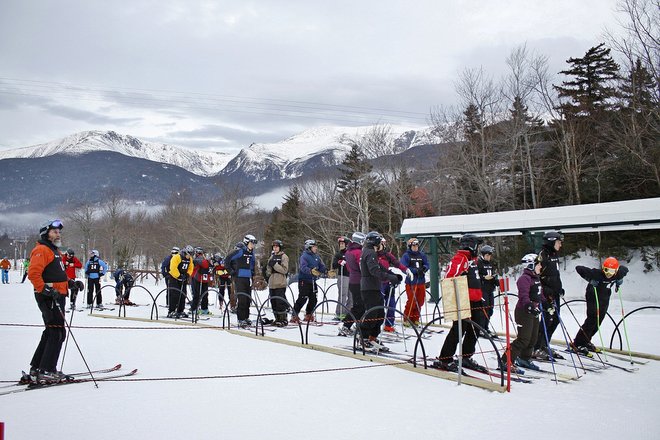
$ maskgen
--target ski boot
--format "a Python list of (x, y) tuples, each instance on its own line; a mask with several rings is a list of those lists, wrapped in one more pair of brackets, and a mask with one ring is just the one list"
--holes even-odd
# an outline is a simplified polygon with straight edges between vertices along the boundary
[(486, 374), (488, 374), (488, 369), (485, 367), (479, 364), (472, 359), (472, 357), (466, 357), (465, 359), (464, 357), (462, 364), (465, 368), (477, 371)]
[(540, 368), (530, 360), (523, 359), (519, 357), (515, 360), (514, 364), (519, 367), (524, 369), (528, 369), (536, 371), (540, 370)]

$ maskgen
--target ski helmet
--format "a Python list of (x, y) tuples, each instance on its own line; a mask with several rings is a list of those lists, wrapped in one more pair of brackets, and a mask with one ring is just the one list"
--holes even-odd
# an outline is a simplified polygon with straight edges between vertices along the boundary
[(204, 252), (203, 248), (199, 247), (195, 247), (194, 250), (194, 251), (196, 255), (203, 254)]
[(69, 257), (73, 257), (75, 254), (74, 250), (72, 248), (68, 248), (66, 252), (66, 253)]
[(605, 275), (609, 278), (613, 276), (618, 272), (619, 266), (619, 262), (616, 258), (612, 257), (607, 257), (604, 261), (602, 265), (602, 270)]
[(189, 255), (192, 255), (194, 251), (194, 249), (191, 245), (187, 245), (182, 249), (182, 253)]
[(257, 240), (253, 235), (249, 234), (246, 234), (243, 240), (244, 245), (245, 244), (252, 243), (256, 245), (257, 244)]
[(538, 255), (533, 253), (529, 253), (531, 254), (527, 254), (522, 257), (521, 262), (526, 270), (527, 269), (528, 269), (533, 271), (536, 265), (536, 264), (541, 261), (538, 259)]
[(408, 240), (407, 245), (409, 249), (413, 246), (420, 246), (420, 243), (418, 239), (414, 237), (413, 237)]
[(370, 231), (365, 237), (364, 243), (369, 246), (377, 246), (382, 242), (383, 238), (381, 234), (379, 232), (375, 231)]
[(347, 245), (351, 243), (351, 239), (345, 236), (341, 236), (337, 238), (338, 243), (342, 243), (342, 242), (346, 245)]
[(98, 250), (94, 249), (90, 251), (90, 257), (99, 257), (100, 255)]
[(180, 252), (180, 248), (175, 246), (171, 248), (171, 254), (178, 254)]
[(283, 248), (283, 242), (280, 240), (273, 240), (271, 245), (271, 249), (273, 246), (277, 246), (280, 248), (280, 252)]
[(464, 234), (459, 240), (459, 248), (462, 250), (469, 250), (473, 256), (476, 256), (478, 246), (484, 241), (477, 236), (473, 234)]
[(483, 256), (487, 254), (493, 255), (492, 254), (494, 253), (494, 249), (492, 246), (488, 245), (483, 245), (480, 249), (480, 254)]
[(223, 259), (222, 255), (220, 253), (216, 253), (213, 255), (213, 259), (218, 263), (222, 261)]
[(360, 245), (362, 245), (364, 241), (366, 236), (364, 233), (360, 232), (354, 232), (352, 235), (351, 240), (356, 243)]
[(314, 246), (317, 246), (317, 242), (316, 241), (312, 239), (309, 239), (304, 242), (304, 249), (307, 250), (312, 250), (310, 249)]
[(57, 219), (44, 223), (40, 228), (39, 233), (40, 237), (42, 240), (46, 240), (48, 235), (48, 231), (52, 229), (57, 229), (62, 230), (63, 228), (63, 224), (61, 220)]
[(564, 235), (559, 232), (555, 231), (548, 231), (550, 232), (546, 232), (543, 236), (544, 245), (548, 245), (551, 246), (558, 240), (563, 241), (564, 237), (562, 236)]

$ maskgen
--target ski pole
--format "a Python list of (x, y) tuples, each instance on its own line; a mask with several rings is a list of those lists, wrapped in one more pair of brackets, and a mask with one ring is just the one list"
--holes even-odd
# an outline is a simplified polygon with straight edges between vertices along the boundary
[[(577, 318), (571, 308), (565, 300), (564, 302), (564, 306), (568, 309), (576, 323), (578, 324), (579, 329), (588, 339), (589, 337), (584, 330), (577, 319)], [(604, 367), (605, 364), (599, 355), (598, 358), (601, 362), (601, 363)]]
[(627, 331), (625, 319), (624, 309), (623, 305), (620, 291), (620, 287), (617, 287), (616, 289), (619, 299), (621, 307), (622, 318), (624, 330), (624, 333), (625, 337), (631, 364), (634, 364), (632, 357)]
[[(564, 335), (567, 340), (567, 343), (574, 345), (574, 342), (570, 336), (563, 321), (563, 319), (561, 319), (561, 315), (559, 314), (558, 316), (560, 325), (562, 329)], [(578, 361), (581, 365), (581, 367), (584, 371), (586, 374), (586, 368), (585, 368), (583, 363), (580, 358), (576, 352), (576, 356), (578, 360)], [(572, 359), (573, 359), (573, 352), (569, 344), (568, 349)]]
[(60, 306), (58, 301), (56, 299), (52, 299), (54, 303), (61, 315), (64, 323), (67, 328), (68, 332), (75, 344), (88, 371), (91, 378), (94, 383), (95, 387), (98, 388), (98, 384), (92, 373), (92, 372), (81, 350), (79, 345), (76, 340), (71, 330), (70, 326), (66, 320), (65, 315)]
[(595, 286), (591, 286), (593, 287), (596, 304), (597, 318), (597, 326), (599, 337), (601, 344), (601, 350), (604, 354), (605, 359), (607, 362), (607, 354), (604, 349), (604, 345), (602, 335), (600, 323), (600, 310), (599, 303), (598, 294), (597, 290)]
[(555, 362), (554, 358), (552, 354), (552, 350), (550, 347), (547, 329), (545, 321), (544, 312), (543, 306), (541, 300), (539, 303), (539, 307), (541, 311), (541, 322), (543, 327), (546, 344), (547, 352), (551, 362), (553, 372), (555, 379), (555, 383), (558, 384), (556, 372), (555, 367)]
[(61, 362), (60, 371), (62, 371), (65, 357), (67, 350), (68, 343), (70, 332), (68, 329), (70, 329), (74, 314), (75, 314), (75, 310), (73, 309), (72, 308), (71, 313), (70, 321), (68, 326), (64, 349)]

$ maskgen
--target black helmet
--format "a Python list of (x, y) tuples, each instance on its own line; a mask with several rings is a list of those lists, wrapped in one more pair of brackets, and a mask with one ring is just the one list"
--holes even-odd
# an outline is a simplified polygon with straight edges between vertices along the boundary
[(196, 255), (203, 254), (204, 252), (203, 248), (199, 247), (195, 247), (194, 250), (194, 251)]
[(480, 249), (480, 253), (482, 256), (487, 254), (491, 254), (491, 256), (494, 252), (494, 248), (492, 246), (488, 245), (483, 245)]
[(543, 236), (543, 239), (544, 245), (548, 245), (552, 246), (557, 240), (563, 241), (564, 237), (560, 232), (554, 231), (548, 231), (550, 232), (546, 232)]
[(283, 248), (283, 242), (280, 240), (273, 240), (271, 244), (271, 249), (274, 246), (278, 246), (280, 249), (281, 251)]
[(58, 219), (57, 219), (44, 223), (40, 228), (39, 233), (40, 237), (42, 240), (46, 240), (48, 235), (48, 231), (52, 229), (57, 229), (61, 230), (63, 227), (62, 221)]
[(382, 242), (383, 238), (381, 234), (379, 232), (375, 231), (371, 231), (366, 235), (364, 243), (369, 246), (377, 246)]
[(478, 246), (484, 241), (477, 236), (473, 234), (464, 234), (459, 240), (459, 248), (462, 250), (469, 250), (473, 256), (476, 256)]
[(73, 249), (72, 248), (68, 248), (66, 252), (67, 255), (71, 257), (75, 255), (75, 253)]
[(316, 241), (312, 239), (309, 239), (304, 242), (304, 249), (306, 250), (310, 250), (313, 246), (317, 246), (317, 242)]

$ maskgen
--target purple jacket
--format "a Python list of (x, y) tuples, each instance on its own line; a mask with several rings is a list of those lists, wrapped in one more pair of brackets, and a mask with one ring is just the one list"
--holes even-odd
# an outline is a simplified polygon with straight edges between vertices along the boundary
[(526, 310), (526, 307), (531, 303), (538, 305), (542, 298), (542, 292), (540, 276), (533, 271), (528, 269), (524, 269), (523, 273), (517, 281), (518, 295), (518, 301), (516, 306), (516, 310)]
[(360, 259), (362, 251), (362, 247), (356, 243), (349, 243), (345, 255), (346, 265), (349, 270), (349, 284), (360, 284), (361, 280)]

